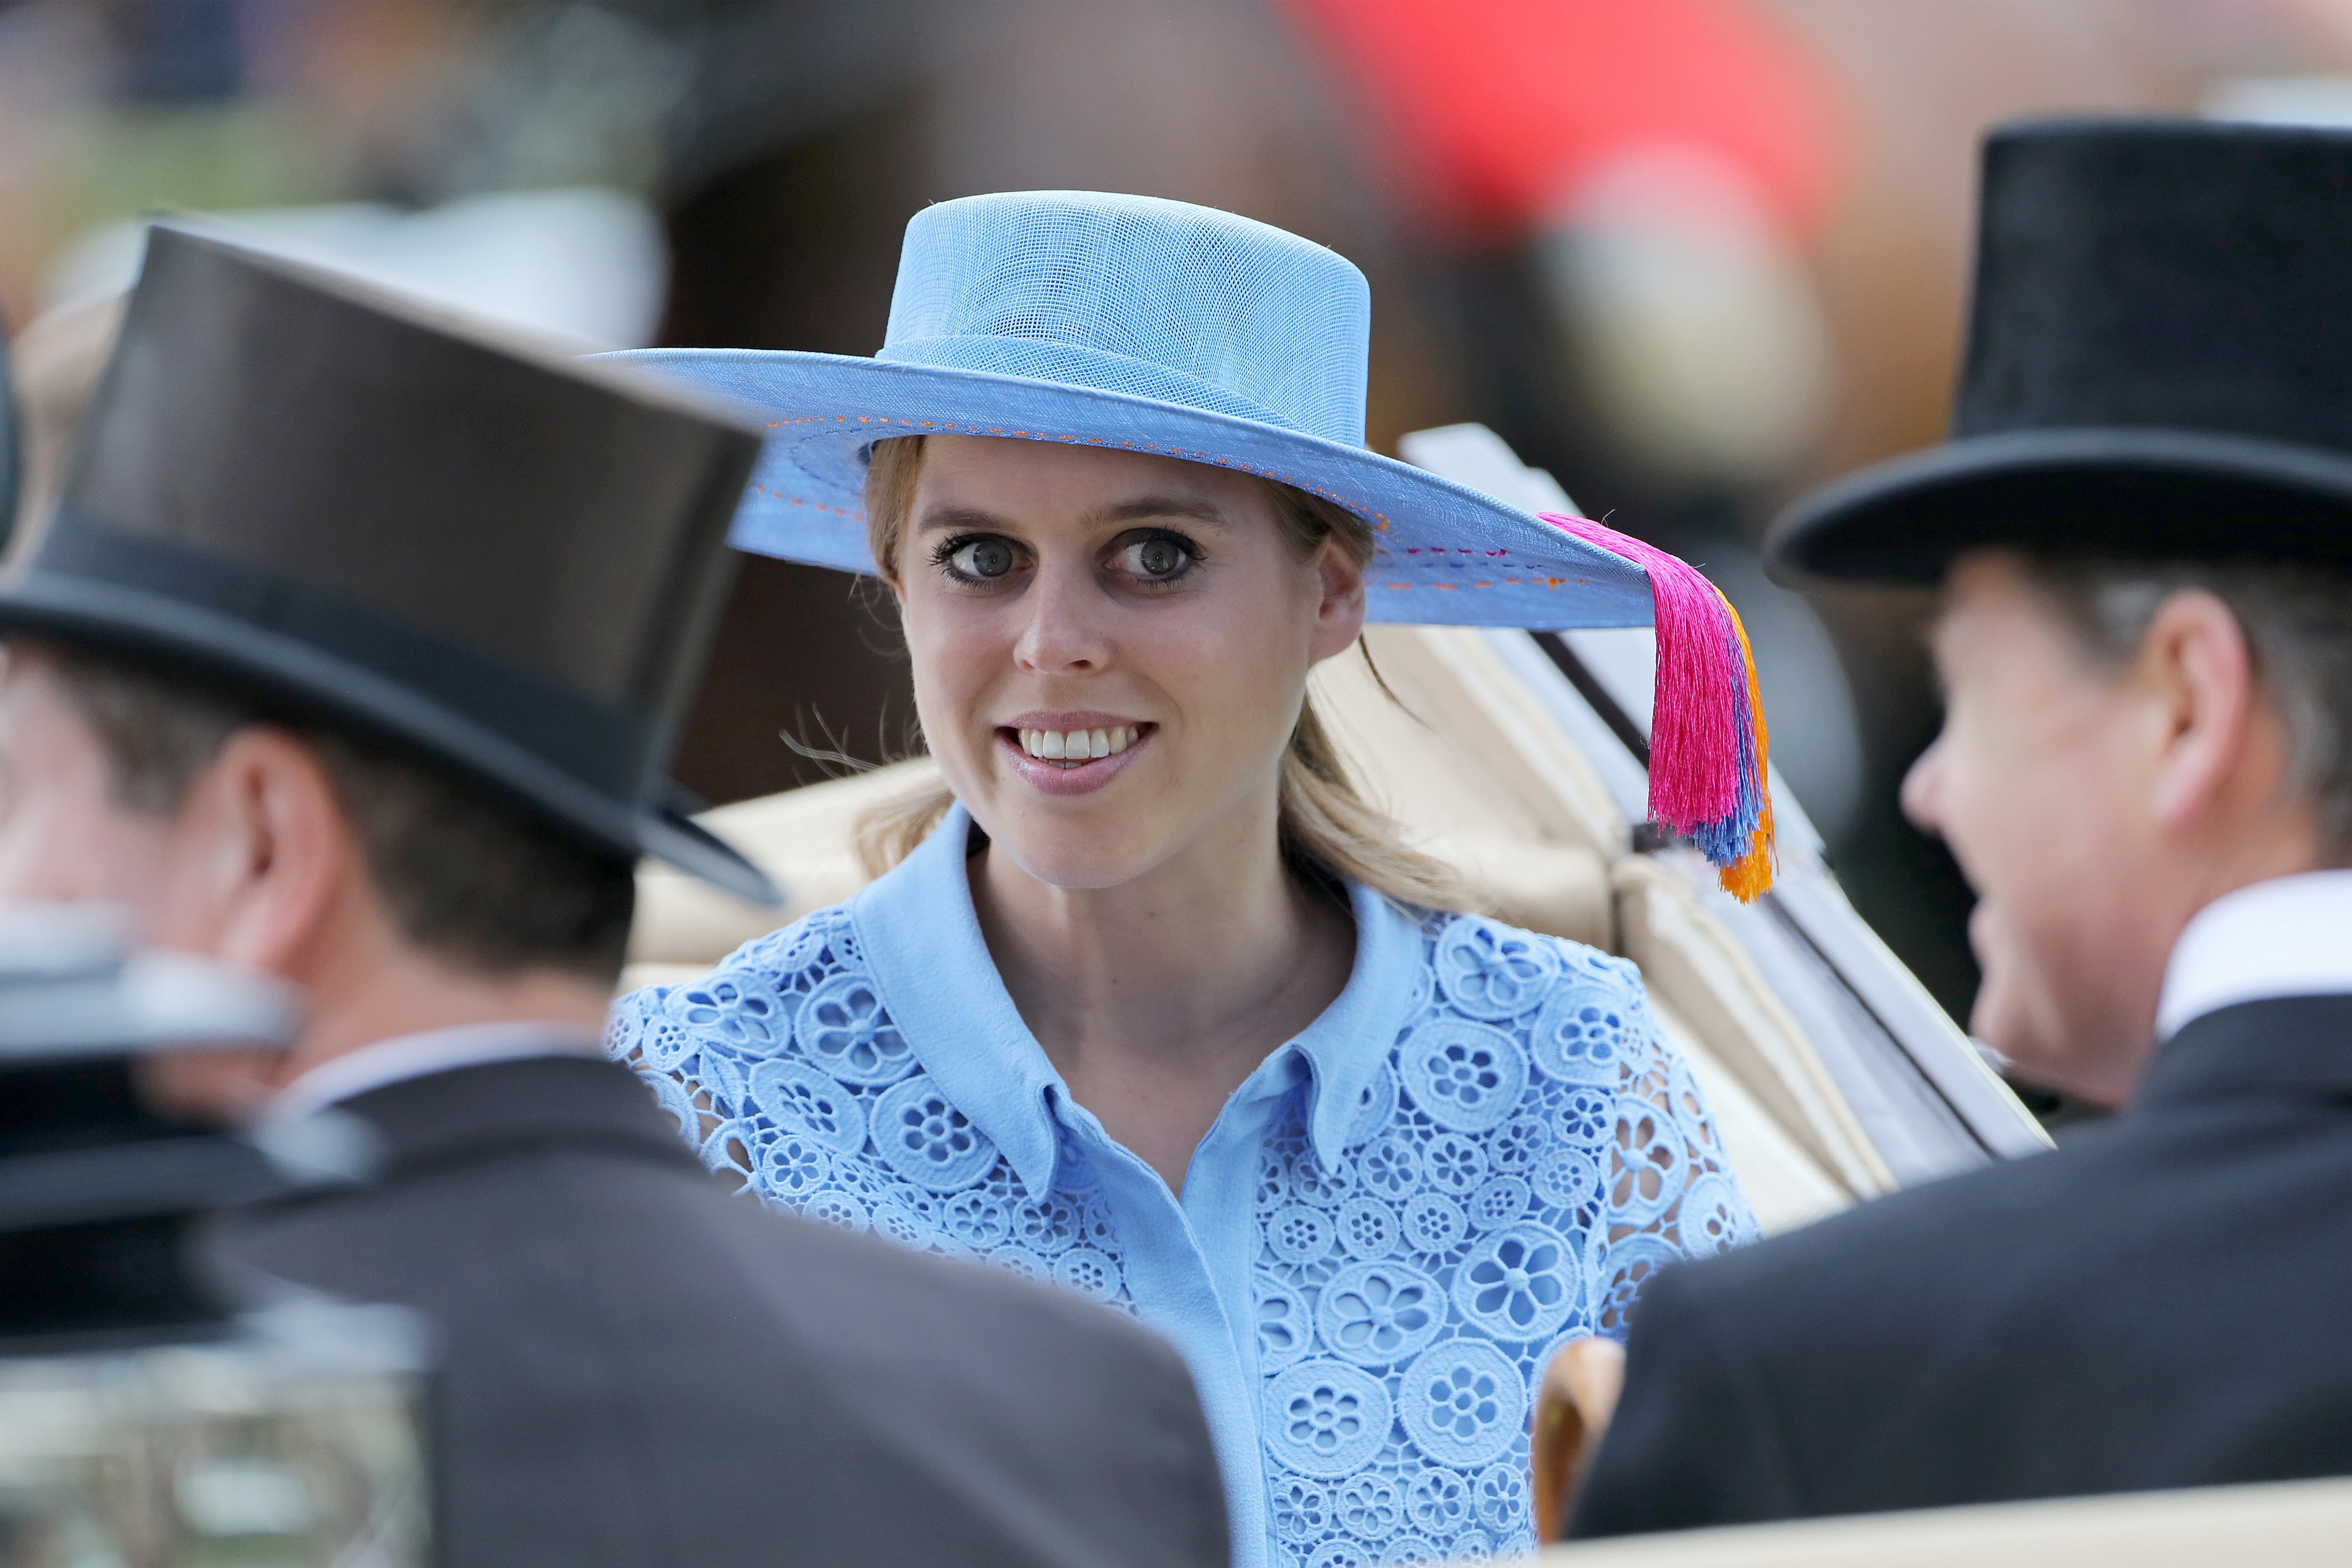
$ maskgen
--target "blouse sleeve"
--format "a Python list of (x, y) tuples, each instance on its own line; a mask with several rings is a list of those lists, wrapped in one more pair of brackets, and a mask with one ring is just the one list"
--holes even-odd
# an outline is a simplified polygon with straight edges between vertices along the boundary
[(758, 1191), (751, 1142), (754, 1083), (760, 1065), (789, 1051), (800, 1006), (830, 977), (836, 988), (857, 963), (850, 920), (838, 905), (747, 943), (709, 973), (684, 986), (643, 988), (618, 999), (610, 1012), (604, 1047), (612, 1059), (634, 1069), (678, 1124), (681, 1134), (713, 1172), (743, 1191)]
[(1602, 1173), (1605, 1239), (1594, 1288), (1592, 1320), (1596, 1331), (1622, 1341), (1633, 1305), (1645, 1284), (1662, 1267), (1751, 1242), (1761, 1235), (1734, 1176), (1708, 1107), (1685, 1061), (1660, 1030), (1633, 965), (1619, 959), (1627, 985), (1627, 1048)]
[(700, 1153), (706, 1166), (741, 1186), (750, 1181), (749, 1156), (731, 1134), (737, 1111), (728, 1088), (741, 1073), (728, 1071), (724, 1056), (723, 998), (710, 994), (716, 976), (686, 987), (646, 987), (620, 998), (610, 1010), (604, 1041), (609, 1058), (634, 1070), (676, 1122), (682, 1139)]

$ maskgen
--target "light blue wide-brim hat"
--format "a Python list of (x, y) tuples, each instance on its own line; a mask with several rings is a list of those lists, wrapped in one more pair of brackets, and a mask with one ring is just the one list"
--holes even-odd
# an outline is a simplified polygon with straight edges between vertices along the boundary
[(862, 491), (867, 454), (877, 440), (916, 434), (991, 436), (1127, 449), (1247, 471), (1338, 502), (1371, 524), (1378, 551), (1367, 580), (1373, 621), (1557, 629), (1651, 623), (1652, 591), (1641, 567), (1495, 498), (1367, 449), (1363, 437), (1370, 301), (1364, 275), (1340, 255), (1283, 230), (1214, 209), (1144, 196), (1035, 191), (971, 197), (931, 205), (908, 224), (884, 346), (873, 359), (792, 351), (668, 348), (610, 355), (713, 389), (767, 413), (767, 446), (733, 525), (732, 542), (744, 550), (870, 574)]

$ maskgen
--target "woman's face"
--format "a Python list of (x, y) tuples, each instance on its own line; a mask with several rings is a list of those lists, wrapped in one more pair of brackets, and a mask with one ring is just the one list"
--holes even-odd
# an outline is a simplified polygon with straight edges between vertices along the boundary
[(929, 437), (897, 562), (899, 595), (923, 730), (949, 783), (997, 846), (1035, 878), (1066, 888), (1115, 887), (1189, 851), (1243, 855), (1270, 847), (1280, 758), (1301, 706), (1308, 668), (1352, 644), (1363, 618), (1362, 572), (1334, 540), (1302, 560), (1262, 483), (1227, 470), (1156, 456), (1016, 439)]

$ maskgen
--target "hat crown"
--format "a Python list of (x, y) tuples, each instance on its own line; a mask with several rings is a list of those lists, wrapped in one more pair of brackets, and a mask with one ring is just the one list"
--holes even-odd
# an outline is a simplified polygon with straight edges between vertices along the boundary
[[(677, 600), (711, 564), (711, 515), (756, 444), (755, 436), (674, 392), (486, 339), (350, 281), (184, 232), (156, 230), (102, 389), (86, 420), (59, 525), (46, 540), (44, 560), (89, 528), (186, 553), (203, 563), (265, 576), (616, 709), (651, 715), (673, 701), (694, 643), (677, 629)], [(257, 600), (257, 620), (279, 613)]]
[(31, 561), (0, 583), (0, 626), (28, 627), (211, 674), (262, 700), (346, 725), (517, 800), (595, 852), (655, 854), (748, 896), (773, 897), (765, 876), (671, 811), (662, 769), (731, 575), (724, 533), (761, 446), (757, 428), (719, 406), (614, 368), (584, 366), (492, 339), (348, 279), (188, 234), (155, 229), (105, 379), (80, 430), (75, 472)]
[(938, 204), (915, 216), (907, 232), (881, 361), (1034, 378), (1246, 418), (1359, 447), (1363, 442), (1370, 315), (1369, 288), (1360, 269), (1332, 251), (1280, 229), (1213, 209), (1151, 197), (1064, 192), (989, 194)]
[(2352, 450), (2352, 315), (2343, 308), (2344, 265), (2352, 249), (2352, 134), (2331, 131), (2185, 120), (2052, 121), (2006, 128), (1987, 142), (1975, 294), (1965, 367), (1951, 423), (1955, 437), (2088, 426), (2210, 431)]

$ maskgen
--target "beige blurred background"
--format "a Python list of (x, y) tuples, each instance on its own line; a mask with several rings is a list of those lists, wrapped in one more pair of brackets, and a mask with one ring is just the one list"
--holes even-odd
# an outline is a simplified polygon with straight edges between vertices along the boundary
[[(0, 0), (0, 306), (27, 401), (55, 427), (86, 392), (110, 298), (133, 276), (142, 216), (184, 214), (582, 348), (674, 342), (870, 352), (880, 341), (899, 228), (923, 203), (992, 188), (1105, 187), (1214, 204), (1297, 229), (1357, 259), (1374, 281), (1373, 443), (1457, 420), (1489, 423), (1593, 512), (1707, 566), (1751, 623), (1781, 767), (1822, 827), (1853, 899), (1951, 1009), (1964, 1010), (1975, 980), (1960, 934), (1968, 899), (1940, 852), (1900, 822), (1895, 782), (1937, 721), (1917, 643), (1923, 606), (1895, 595), (1801, 601), (1763, 580), (1754, 547), (1778, 506), (1811, 481), (1938, 438), (1965, 307), (1977, 140), (1987, 124), (2018, 114), (2163, 110), (2352, 122), (2352, 0)], [(865, 590), (835, 573), (747, 560), (677, 766), (687, 785), (720, 802), (825, 776), (827, 751), (874, 761), (914, 745), (889, 626)], [(59, 455), (37, 450), (35, 486), (53, 481)]]

